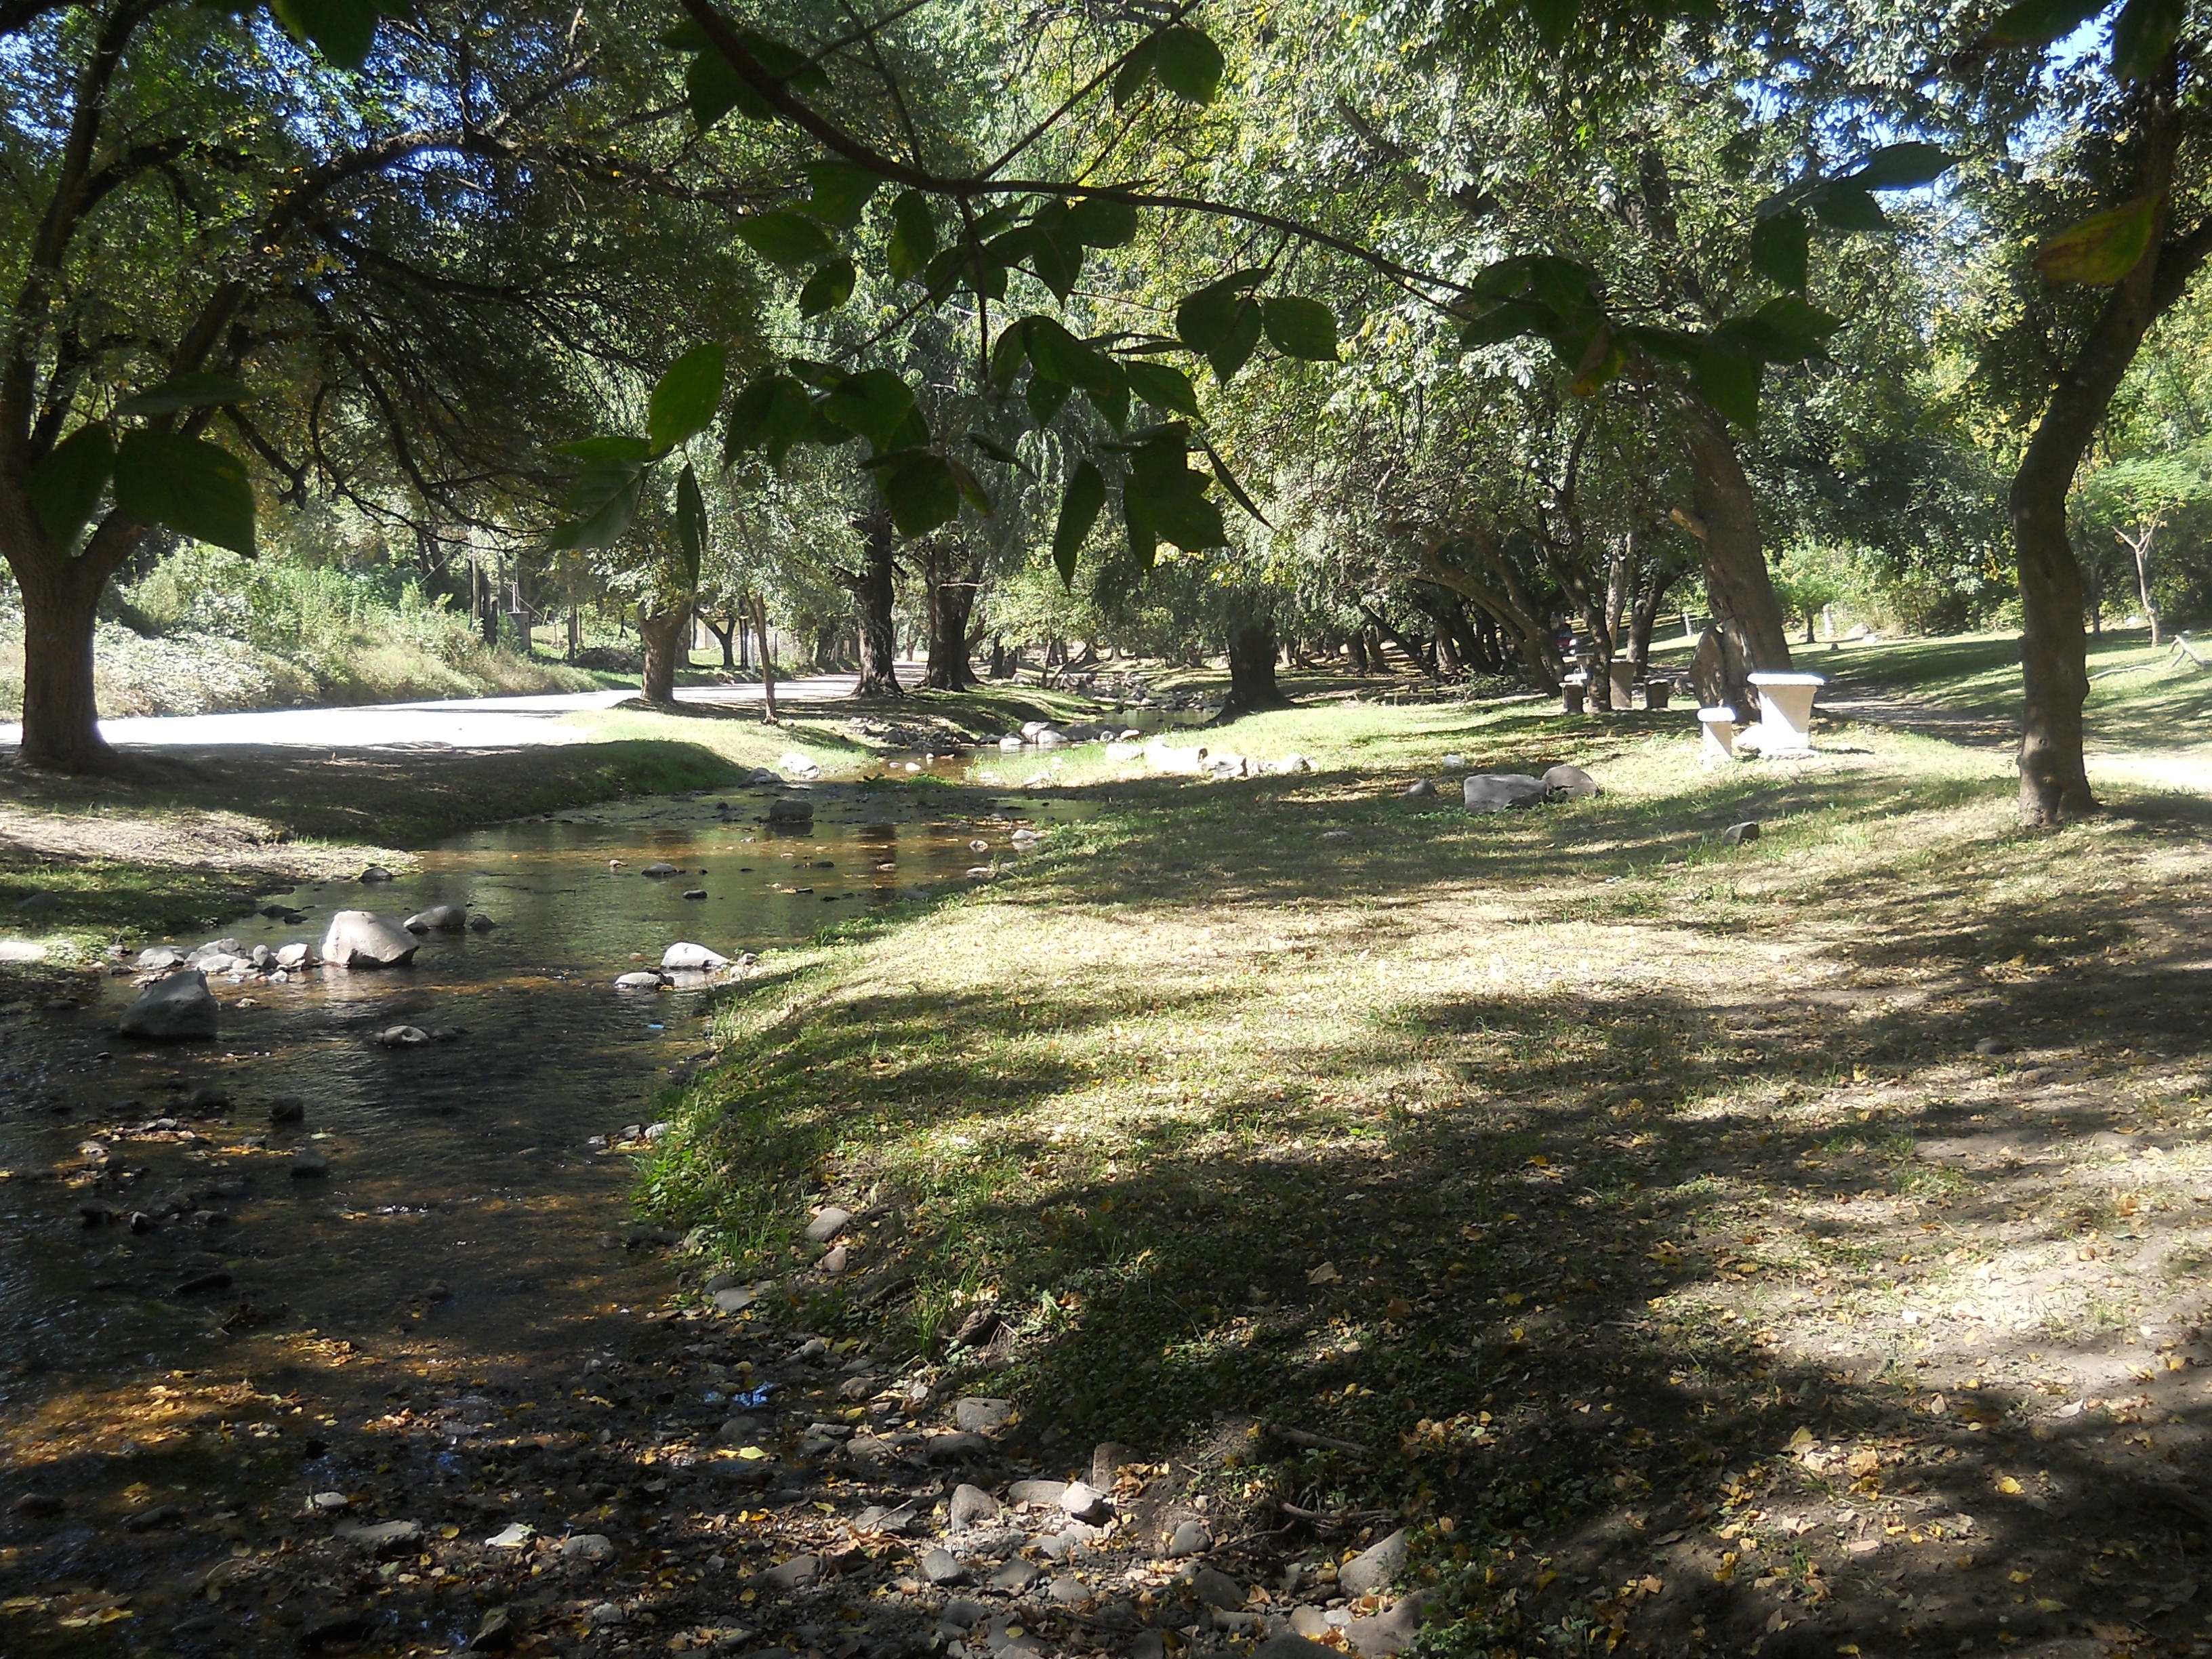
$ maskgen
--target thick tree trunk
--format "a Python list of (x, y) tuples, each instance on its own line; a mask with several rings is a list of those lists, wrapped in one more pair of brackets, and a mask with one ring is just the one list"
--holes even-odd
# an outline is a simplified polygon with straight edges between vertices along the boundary
[(1227, 653), (1231, 690), (1221, 715), (1224, 719), (1292, 706), (1276, 683), (1275, 635), (1270, 623), (1255, 621), (1243, 625), (1231, 635)]
[(1512, 633), (1530, 682), (1550, 696), (1558, 694), (1563, 672), (1551, 626), (1537, 612), (1521, 587), (1511, 567), (1486, 533), (1475, 531), (1461, 539), (1488, 565), (1496, 584), (1445, 562), (1443, 550), (1455, 539), (1445, 536), (1433, 537), (1423, 545), (1423, 564), (1431, 579), (1467, 598)]
[(740, 624), (737, 611), (733, 608), (728, 611), (726, 623), (719, 623), (703, 611), (699, 613), (699, 619), (716, 641), (721, 652), (723, 670), (733, 672), (738, 665), (736, 657), (736, 644)]
[(925, 683), (931, 689), (958, 693), (971, 689), (975, 683), (968, 653), (968, 626), (977, 589), (975, 580), (962, 580), (951, 547), (933, 545), (924, 555), (924, 571), (927, 591), (927, 658)]
[(1691, 467), (1696, 520), (1689, 526), (1701, 544), (1714, 634), (1720, 647), (1714, 683), (1699, 685), (1699, 696), (1736, 710), (1740, 720), (1755, 720), (1759, 704), (1747, 678), (1753, 671), (1789, 671), (1792, 664), (1786, 629), (1765, 561), (1756, 501), (1723, 417), (1701, 398), (1690, 395), (1683, 404), (1683, 437)]
[(859, 672), (854, 695), (860, 697), (897, 697), (902, 693), (896, 672), (896, 631), (893, 609), (895, 553), (894, 530), (887, 514), (872, 513), (863, 525), (865, 562), (860, 572), (845, 581), (855, 598), (858, 617)]
[(62, 562), (58, 569), (40, 569), (28, 560), (15, 568), (23, 602), (25, 637), (21, 761), (31, 766), (69, 774), (115, 770), (118, 758), (99, 732), (94, 691), (94, 629), (102, 582), (85, 580), (76, 560)]
[(679, 662), (688, 661), (688, 644), (691, 609), (689, 604), (678, 604), (655, 612), (641, 605), (638, 618), (639, 631), (644, 646), (644, 666), (641, 688), (642, 696), (649, 702), (668, 704), (675, 702), (675, 677)]

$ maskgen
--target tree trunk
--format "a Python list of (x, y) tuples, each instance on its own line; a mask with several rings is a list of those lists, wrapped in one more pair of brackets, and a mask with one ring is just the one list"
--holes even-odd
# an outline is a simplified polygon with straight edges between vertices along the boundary
[(1362, 631), (1355, 630), (1346, 638), (1345, 653), (1353, 672), (1358, 676), (1364, 678), (1372, 672)]
[(573, 605), (569, 607), (567, 623), (567, 660), (571, 665), (574, 663), (580, 647), (580, 608)]
[(902, 694), (896, 672), (896, 631), (893, 609), (895, 548), (893, 527), (887, 513), (872, 512), (862, 525), (866, 562), (859, 574), (845, 578), (845, 584), (856, 598), (859, 672), (854, 694), (857, 697), (897, 697)]
[(1495, 585), (1443, 561), (1443, 550), (1455, 538), (1446, 536), (1431, 537), (1424, 545), (1422, 559), (1429, 578), (1471, 600), (1513, 634), (1531, 682), (1548, 695), (1558, 694), (1563, 671), (1552, 629), (1545, 619), (1536, 614), (1511, 567), (1486, 534), (1477, 531), (1461, 539), (1482, 559), (1496, 579)]
[(2129, 548), (2134, 560), (2141, 605), (2149, 629), (2149, 644), (2154, 648), (2160, 644), (2160, 623), (2148, 587), (2148, 558), (2160, 525), (2154, 519), (2135, 537), (2118, 532), (2120, 538)]
[(691, 607), (685, 603), (656, 612), (641, 605), (637, 626), (645, 648), (641, 691), (646, 702), (667, 705), (675, 702), (675, 677), (679, 660), (689, 660), (688, 641)]
[(77, 561), (63, 561), (58, 569), (37, 569), (27, 561), (12, 564), (22, 597), (24, 617), (24, 671), (21, 761), (27, 765), (64, 773), (94, 773), (117, 769), (118, 758), (99, 732), (94, 690), (94, 627), (103, 581), (85, 580)]
[(1713, 681), (1698, 688), (1708, 702), (1735, 708), (1741, 720), (1754, 719), (1759, 705), (1747, 676), (1757, 671), (1788, 671), (1792, 665), (1787, 632), (1765, 557), (1755, 499), (1723, 417), (1700, 398), (1687, 396), (1683, 404), (1683, 437), (1691, 467), (1696, 519), (1686, 523), (1701, 544), (1713, 632), (1719, 644), (1717, 671)]
[(763, 692), (763, 723), (775, 725), (778, 720), (775, 701), (775, 666), (772, 653), (769, 630), (763, 599), (757, 595), (752, 600), (751, 610), (757, 635)]
[(702, 611), (699, 614), (699, 619), (716, 641), (721, 652), (723, 670), (733, 672), (738, 666), (736, 659), (736, 643), (739, 623), (736, 611), (732, 609), (728, 612), (726, 624), (718, 624), (713, 617)]
[(933, 544), (924, 553), (923, 569), (927, 589), (927, 659), (925, 683), (930, 689), (958, 693), (970, 689), (975, 683), (969, 657), (967, 638), (969, 622), (977, 590), (975, 580), (962, 580), (950, 546)]
[(1241, 625), (1231, 635), (1227, 653), (1231, 690), (1220, 717), (1226, 720), (1265, 710), (1285, 708), (1293, 706), (1277, 684), (1275, 665), (1275, 636), (1271, 625), (1261, 620)]

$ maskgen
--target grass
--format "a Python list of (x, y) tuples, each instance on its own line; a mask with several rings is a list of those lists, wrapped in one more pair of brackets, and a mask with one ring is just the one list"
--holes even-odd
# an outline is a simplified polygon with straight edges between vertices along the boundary
[[(1253, 1425), (1203, 1476), (1230, 1506), (1385, 1507), (1412, 1521), (1451, 1650), (1570, 1650), (1566, 1630), (1638, 1627), (1663, 1652), (1844, 1617), (1850, 1595), (1881, 1595), (1841, 1529), (1904, 1516), (1926, 1492), (1981, 1511), (2004, 1438), (1922, 1409), (1926, 1388), (2027, 1391), (2051, 1340), (2024, 1310), (2065, 1295), (2103, 1310), (2067, 1326), (2081, 1379), (2146, 1326), (2174, 1353), (2212, 1286), (2171, 1255), (2161, 1276), (2112, 1286), (2046, 1224), (2104, 1177), (2086, 1125), (2159, 1135), (2166, 1156), (2141, 1176), (2171, 1197), (2212, 1177), (2201, 988), (2190, 967), (2206, 916), (2203, 806), (2117, 789), (2111, 816), (2057, 838), (2018, 830), (2002, 754), (1860, 726), (1813, 763), (1698, 770), (1686, 716), (1563, 719), (1527, 702), (1296, 710), (1206, 735), (1251, 756), (1307, 753), (1316, 774), (1207, 784), (1142, 778), (1090, 759), (1054, 774), (1089, 812), (991, 884), (837, 933), (725, 1000), (714, 1027), (720, 1060), (673, 1103), (677, 1126), (641, 1190), (649, 1210), (717, 1230), (737, 1271), (793, 1276), (822, 1323), (899, 1352), (943, 1389), (1013, 1394), (1063, 1432), (1185, 1454)], [(1605, 784), (1601, 798), (1491, 818), (1401, 795), (1449, 750), (1487, 769), (1577, 762)], [(2126, 1448), (2069, 1429), (2037, 1456), (2098, 1474), (2097, 1498), (1982, 1522), (2022, 1550), (2127, 1505)], [(1820, 1516), (1794, 1573), (1734, 1585), (1733, 1538), (1785, 1504)], [(798, 1229), (825, 1197), (866, 1212), (850, 1275), (818, 1279)], [(1012, 1332), (1005, 1371), (944, 1345), (948, 1328), (988, 1305)], [(2064, 1069), (2063, 1113), (2021, 1105), (2027, 1059)], [(1260, 1425), (1327, 1436), (1368, 1451), (1290, 1450)], [(1824, 1462), (1827, 1444), (1873, 1446), (1881, 1477)], [(1643, 1572), (1702, 1591), (1626, 1596), (1605, 1585)], [(1966, 1583), (1932, 1552), (1903, 1568)], [(1748, 817), (1765, 833), (1734, 848), (1718, 832)], [(1975, 1052), (1992, 1032), (2019, 1045), (2008, 1058)]]

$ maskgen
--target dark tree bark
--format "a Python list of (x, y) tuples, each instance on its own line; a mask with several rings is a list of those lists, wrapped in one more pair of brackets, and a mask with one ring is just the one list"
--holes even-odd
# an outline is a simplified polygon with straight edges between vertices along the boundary
[(85, 580), (71, 563), (56, 570), (31, 566), (15, 570), (23, 601), (25, 635), (21, 761), (27, 765), (63, 772), (93, 772), (115, 769), (118, 759), (99, 733), (94, 692), (94, 627), (105, 579)]
[(741, 624), (738, 611), (732, 605), (727, 611), (725, 621), (720, 623), (704, 610), (698, 612), (698, 618), (717, 641), (722, 654), (722, 668), (732, 672), (737, 668), (736, 645)]
[(1275, 637), (1272, 626), (1265, 621), (1252, 621), (1238, 628), (1231, 636), (1228, 653), (1231, 692), (1221, 714), (1223, 719), (1293, 706), (1277, 684), (1275, 662)]
[(645, 649), (641, 692), (647, 702), (666, 704), (675, 702), (675, 677), (679, 663), (688, 659), (687, 641), (692, 607), (687, 603), (678, 603), (661, 611), (640, 605), (637, 627)]
[(895, 539), (890, 515), (879, 510), (872, 512), (862, 523), (864, 562), (860, 571), (841, 579), (856, 600), (859, 671), (854, 695), (858, 697), (896, 697), (902, 695), (896, 672), (896, 631), (894, 614)]
[(1359, 677), (1367, 677), (1372, 672), (1363, 630), (1355, 630), (1346, 638), (1345, 652), (1353, 672)]
[(755, 596), (751, 604), (752, 618), (756, 630), (763, 690), (763, 724), (776, 724), (778, 720), (775, 700), (775, 668), (763, 598)]
[(1423, 564), (1431, 579), (1473, 601), (1512, 635), (1531, 683), (1548, 695), (1557, 695), (1564, 672), (1551, 626), (1526, 597), (1510, 565), (1487, 535), (1477, 531), (1456, 540), (1474, 551), (1488, 568), (1490, 580), (1445, 562), (1443, 551), (1455, 540), (1448, 535), (1432, 538), (1424, 544)]
[(957, 546), (940, 541), (932, 543), (923, 552), (923, 573), (927, 589), (927, 659), (925, 683), (930, 689), (955, 692), (965, 691), (976, 684), (968, 652), (968, 624), (981, 578), (971, 560), (964, 574), (957, 558)]
[(1682, 435), (1691, 467), (1695, 517), (1684, 521), (1700, 543), (1714, 633), (1719, 649), (1713, 683), (1698, 687), (1701, 696), (1737, 710), (1740, 719), (1753, 719), (1759, 705), (1747, 677), (1753, 672), (1788, 671), (1792, 665), (1787, 633), (1765, 556), (1755, 498), (1723, 416), (1693, 393), (1682, 399)]

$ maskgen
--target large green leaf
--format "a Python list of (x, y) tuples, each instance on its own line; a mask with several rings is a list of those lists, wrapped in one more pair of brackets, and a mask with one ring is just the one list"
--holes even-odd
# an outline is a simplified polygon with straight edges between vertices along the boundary
[(1200, 416), (1196, 395), (1189, 377), (1172, 366), (1145, 359), (1131, 359), (1122, 364), (1129, 385), (1134, 394), (1163, 412), (1183, 415), (1195, 421)]
[(1095, 196), (1082, 198), (1070, 208), (1069, 227), (1080, 241), (1090, 247), (1109, 248), (1124, 246), (1134, 240), (1139, 228), (1138, 210), (1127, 202), (1110, 197)]
[(945, 463), (962, 498), (981, 515), (987, 518), (994, 516), (994, 503), (981, 482), (971, 470), (956, 458), (946, 457)]
[(1284, 355), (1311, 361), (1334, 362), (1339, 359), (1334, 316), (1324, 303), (1299, 296), (1277, 296), (1261, 301), (1267, 338)]
[(1747, 429), (1755, 429), (1758, 422), (1758, 401), (1762, 366), (1757, 358), (1719, 349), (1708, 348), (1699, 351), (1692, 361), (1692, 374), (1704, 398), (1722, 415)]
[(1777, 297), (1762, 305), (1755, 314), (1758, 320), (1786, 342), (1790, 356), (1770, 356), (1769, 362), (1794, 362), (1824, 354), (1826, 340), (1842, 326), (1841, 319), (1807, 302), (1802, 296), (1793, 294)]
[(662, 376), (649, 396), (647, 438), (655, 453), (665, 453), (705, 430), (713, 421), (726, 382), (728, 349), (718, 343), (706, 343), (686, 351)]
[(816, 270), (801, 289), (799, 304), (801, 315), (809, 319), (841, 307), (852, 296), (858, 275), (854, 262), (848, 258), (829, 261)]
[(1025, 389), (1025, 400), (1036, 426), (1041, 428), (1049, 424), (1071, 396), (1073, 388), (1066, 382), (1051, 380), (1040, 374), (1033, 373)]
[(993, 347), (989, 361), (990, 379), (1002, 391), (1010, 388), (1026, 354), (1026, 329), (1019, 321), (1002, 329)]
[(710, 45), (695, 57), (687, 68), (685, 80), (687, 100), (697, 128), (703, 133), (734, 108), (740, 108), (750, 118), (765, 118), (775, 111)]
[(94, 423), (81, 428), (52, 450), (30, 475), (27, 492), (34, 512), (54, 550), (66, 557), (72, 550), (76, 541), (96, 508), (100, 495), (112, 478), (116, 448), (106, 426)]
[(891, 207), (892, 231), (886, 248), (889, 272), (895, 283), (903, 283), (923, 271), (939, 246), (937, 228), (928, 197), (919, 190), (907, 190), (896, 198)]
[(2117, 283), (2133, 270), (2149, 248), (2156, 225), (2159, 204), (2155, 198), (2146, 198), (2097, 213), (2045, 239), (2035, 257), (2035, 265), (2046, 282), (2055, 284), (2109, 285)]
[(1529, 300), (1508, 300), (1472, 319), (1461, 329), (1461, 346), (1470, 349), (1530, 335), (1549, 336), (1559, 331), (1559, 318), (1550, 307)]
[(1869, 191), (1846, 180), (1832, 180), (1814, 190), (1806, 199), (1815, 215), (1825, 223), (1838, 229), (1854, 232), (1875, 232), (1887, 228), (1887, 218), (1874, 196)]
[(1072, 228), (1070, 210), (1064, 204), (1054, 203), (1039, 210), (1028, 228), (1027, 249), (1030, 266), (1039, 280), (1065, 304), (1079, 279), (1085, 255), (1085, 247)]
[(1787, 289), (1802, 291), (1808, 281), (1809, 224), (1802, 210), (1793, 206), (1762, 212), (1755, 218), (1751, 235), (1750, 250), (1753, 266), (1769, 279)]
[(899, 534), (910, 538), (923, 534), (957, 518), (962, 497), (958, 483), (946, 459), (926, 450), (896, 456), (876, 471), (876, 483)]
[(2179, 33), (2186, 9), (2186, 0), (2129, 0), (2115, 21), (2112, 34), (2112, 73), (2123, 83), (2141, 80), (2152, 76), (2166, 58)]
[(2110, 0), (2021, 0), (1997, 15), (1987, 32), (1990, 41), (2001, 45), (2044, 45), (2064, 36), (2105, 9)]
[(835, 244), (823, 225), (813, 219), (781, 210), (745, 216), (736, 222), (737, 234), (760, 256), (777, 264), (791, 268), (811, 264), (834, 255)]
[(1064, 326), (1051, 318), (1036, 314), (1023, 320), (1027, 353), (1036, 373), (1049, 380), (1085, 388), (1102, 382), (1106, 362), (1103, 355), (1073, 337)]
[(783, 374), (763, 374), (747, 385), (732, 403), (726, 428), (725, 450), (726, 460), (750, 449), (764, 449), (772, 465), (780, 467), (793, 444), (806, 433), (814, 418), (814, 408), (806, 387), (795, 379)]
[(677, 487), (677, 527), (687, 592), (697, 589), (703, 560), (707, 520), (702, 495), (693, 467), (686, 464), (679, 476)]
[(1258, 344), (1264, 327), (1261, 305), (1248, 295), (1241, 297), (1232, 315), (1229, 332), (1205, 354), (1218, 383), (1225, 385), (1249, 358)]
[(1178, 304), (1176, 315), (1177, 337), (1191, 349), (1204, 356), (1229, 337), (1237, 325), (1237, 315), (1243, 292), (1263, 280), (1265, 272), (1249, 270), (1235, 273), (1188, 295)]
[(803, 210), (836, 228), (848, 230), (856, 224), (882, 182), (876, 175), (849, 163), (834, 160), (817, 160), (805, 164), (802, 169), (812, 186), (811, 197), (802, 206)]
[(241, 382), (231, 376), (209, 373), (192, 373), (180, 375), (118, 404), (115, 413), (124, 416), (151, 416), (200, 408), (234, 404), (250, 400), (255, 395)]
[(1078, 464), (1064, 494), (1053, 541), (1053, 558), (1066, 586), (1071, 589), (1080, 550), (1093, 527), (1105, 501), (1104, 480), (1095, 465), (1086, 459)]
[(1565, 44), (1579, 20), (1582, 10), (1581, 0), (1525, 0), (1524, 10), (1547, 48), (1555, 51)]
[(1115, 77), (1112, 88), (1112, 101), (1117, 112), (1123, 108), (1141, 92), (1144, 86), (1152, 77), (1157, 66), (1158, 56), (1157, 37), (1147, 37), (1129, 52)]
[(1124, 515), (1140, 523), (1147, 535), (1169, 540), (1188, 551), (1224, 544), (1225, 528), (1218, 506), (1205, 497), (1212, 478), (1188, 470), (1187, 441), (1180, 435), (1170, 435), (1144, 445), (1134, 453), (1124, 488)]
[(1161, 31), (1155, 38), (1153, 74), (1162, 85), (1188, 101), (1202, 105), (1211, 103), (1216, 96), (1225, 66), (1220, 50), (1203, 31), (1188, 25), (1176, 25)]
[(566, 520), (548, 540), (553, 549), (591, 549), (611, 545), (626, 533), (635, 517), (651, 451), (646, 441), (615, 434), (555, 447), (556, 452), (584, 461), (562, 505)]
[(325, 58), (337, 67), (356, 70), (362, 65), (374, 43), (374, 33), (382, 9), (375, 0), (271, 0), (271, 9), (281, 22), (296, 37), (313, 43)]
[(1956, 158), (1937, 145), (1919, 142), (1905, 142), (1886, 146), (1873, 152), (1863, 165), (1846, 176), (1843, 181), (1869, 191), (1917, 188), (1931, 183), (1954, 165)]
[(896, 441), (908, 416), (916, 411), (914, 391), (893, 372), (878, 368), (842, 380), (823, 403), (823, 413), (837, 423), (868, 439), (879, 453), (905, 447)]
[(176, 434), (140, 430), (125, 435), (113, 462), (117, 507), (131, 518), (165, 526), (181, 535), (250, 556), (254, 552), (255, 502), (246, 466), (238, 458), (214, 444)]

